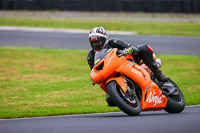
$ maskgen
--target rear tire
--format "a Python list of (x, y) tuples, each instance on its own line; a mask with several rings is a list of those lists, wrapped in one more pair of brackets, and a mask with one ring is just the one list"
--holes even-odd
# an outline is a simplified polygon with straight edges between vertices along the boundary
[(172, 94), (168, 96), (166, 96), (168, 100), (166, 107), (167, 108), (163, 109), (169, 113), (179, 113), (183, 111), (185, 107), (185, 100), (184, 96), (181, 91), (175, 83), (170, 79), (168, 80), (176, 87), (177, 87), (178, 90)]
[[(122, 89), (121, 88), (115, 81), (111, 81), (107, 86), (108, 92), (110, 96), (110, 97), (115, 104), (125, 113), (131, 116), (135, 116), (139, 115), (141, 111), (141, 107), (140, 102), (136, 95), (133, 98), (131, 94), (130, 95), (130, 99), (127, 100), (128, 97), (124, 97), (122, 93), (123, 93)], [(132, 91), (134, 91), (133, 89)]]

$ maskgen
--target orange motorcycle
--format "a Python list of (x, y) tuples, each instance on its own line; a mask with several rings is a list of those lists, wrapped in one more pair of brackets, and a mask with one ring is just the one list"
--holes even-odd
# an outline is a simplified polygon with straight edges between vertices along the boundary
[[(183, 95), (181, 91), (175, 83), (168, 77), (168, 82), (163, 83), (158, 81), (154, 75), (149, 70), (147, 66), (143, 64), (141, 65), (135, 63), (133, 57), (130, 55), (123, 55), (121, 50), (115, 49), (103, 49), (95, 53), (94, 66), (91, 72), (91, 79), (95, 84), (99, 84), (100, 86), (105, 92), (107, 94), (106, 99), (109, 106), (117, 106), (124, 112), (129, 115), (134, 116), (139, 115), (141, 111), (152, 111), (165, 109), (164, 110), (170, 113), (180, 113), (185, 107), (185, 100)], [(157, 59), (159, 62), (161, 65), (161, 61)]]

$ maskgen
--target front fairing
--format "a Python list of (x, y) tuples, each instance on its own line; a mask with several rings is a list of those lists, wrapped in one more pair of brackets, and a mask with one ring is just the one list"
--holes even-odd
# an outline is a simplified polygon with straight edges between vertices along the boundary
[(108, 53), (113, 49), (103, 49), (101, 50), (96, 52), (95, 55), (94, 62), (94, 66), (97, 65)]
[[(98, 84), (104, 82), (117, 73), (116, 71), (120, 66), (126, 62), (126, 61), (124, 62), (125, 57), (118, 57), (117, 55), (117, 51), (119, 51), (115, 48), (116, 49), (110, 49), (106, 50), (106, 49), (99, 51), (95, 54), (95, 63), (94, 61), (95, 66), (93, 68), (91, 72), (91, 78), (94, 82)], [(127, 62), (129, 62), (128, 60)]]

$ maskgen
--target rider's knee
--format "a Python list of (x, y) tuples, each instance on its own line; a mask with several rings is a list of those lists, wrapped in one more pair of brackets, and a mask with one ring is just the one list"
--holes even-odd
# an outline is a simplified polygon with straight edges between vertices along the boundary
[(137, 48), (138, 48), (140, 53), (142, 54), (146, 54), (149, 55), (147, 54), (153, 55), (153, 50), (149, 45), (143, 44), (142, 45), (138, 45)]

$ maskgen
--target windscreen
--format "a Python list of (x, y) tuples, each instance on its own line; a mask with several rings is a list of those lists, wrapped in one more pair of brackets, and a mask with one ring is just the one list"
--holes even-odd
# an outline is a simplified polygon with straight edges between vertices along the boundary
[(108, 53), (113, 49), (103, 49), (101, 50), (96, 52), (95, 54), (94, 65), (97, 65), (107, 54)]

